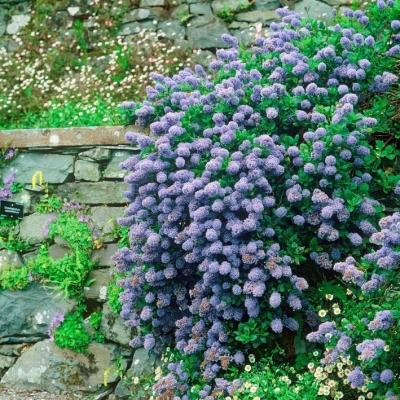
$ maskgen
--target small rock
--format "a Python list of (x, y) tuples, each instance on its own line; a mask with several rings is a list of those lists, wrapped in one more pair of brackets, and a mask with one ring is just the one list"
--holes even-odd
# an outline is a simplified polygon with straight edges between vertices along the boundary
[(249, 11), (241, 13), (236, 14), (236, 18), (238, 21), (251, 22), (249, 23), (261, 22), (265, 24), (277, 19), (277, 15), (276, 15), (275, 11), (267, 10), (256, 10), (252, 11)]
[(114, 265), (114, 263), (112, 259), (113, 255), (117, 252), (118, 248), (118, 245), (114, 243), (111, 243), (104, 246), (100, 249), (94, 251), (92, 257), (92, 261), (96, 263), (98, 266), (103, 267), (107, 266), (110, 267)]
[(190, 20), (190, 22), (188, 25), (188, 27), (195, 28), (197, 28), (205, 26), (209, 24), (211, 24), (218, 21), (214, 16), (210, 15), (201, 15), (203, 16), (198, 16)]
[(256, 10), (275, 10), (280, 7), (281, 4), (279, 0), (256, 0), (255, 2), (255, 6)]
[(109, 149), (104, 148), (100, 147), (96, 147), (80, 153), (78, 157), (81, 159), (86, 160), (102, 161), (109, 160), (111, 156), (111, 150)]
[(140, 8), (134, 9), (125, 14), (123, 18), (122, 23), (124, 24), (135, 21), (142, 21), (148, 19), (157, 19), (163, 16), (165, 10), (161, 7), (154, 7), (152, 8)]
[(256, 31), (253, 27), (252, 28), (237, 30), (232, 30), (232, 34), (236, 37), (241, 45), (247, 46), (254, 42), (255, 35)]
[[(184, 39), (186, 30), (184, 26), (182, 26), (180, 22), (172, 20), (173, 21), (164, 21), (159, 24), (158, 29), (159, 27), (158, 32), (159, 32), (165, 37), (172, 40), (177, 41)], [(120, 177), (123, 173), (125, 176), (126, 172), (126, 171), (119, 169), (119, 172), (116, 171), (116, 168), (114, 168), (116, 175), (117, 173)]]
[(212, 11), (210, 5), (206, 3), (193, 3), (195, 4), (191, 4), (189, 9), (191, 14), (200, 15), (211, 15), (212, 13)]
[(30, 15), (13, 15), (11, 19), (11, 21), (7, 26), (6, 30), (7, 34), (11, 35), (15, 35), (16, 34), (24, 27), (29, 23), (30, 19)]
[(75, 303), (71, 300), (65, 299), (60, 293), (46, 289), (37, 283), (31, 283), (25, 290), (11, 291), (5, 290), (0, 293), (0, 308), (1, 312), (0, 325), (0, 344), (32, 343), (47, 337), (49, 325), (56, 313), (61, 313), (65, 314), (71, 311), (75, 307)]
[(110, 269), (109, 268), (103, 269), (91, 271), (88, 277), (88, 281), (94, 281), (90, 286), (86, 287), (85, 286), (84, 295), (86, 299), (95, 300), (99, 302), (104, 302), (107, 298), (107, 288), (112, 278)]
[(250, 5), (250, 1), (244, 0), (213, 0), (211, 4), (213, 10), (215, 14), (218, 14), (226, 10), (229, 10), (235, 13), (239, 12), (244, 7), (242, 6)]
[(95, 224), (97, 228), (101, 231), (103, 237), (107, 240), (112, 240), (117, 237), (113, 234), (117, 225), (117, 219), (124, 215), (124, 207), (113, 207), (100, 206), (96, 207), (91, 207), (91, 219)]
[(136, 22), (126, 23), (128, 24), (123, 24), (120, 33), (120, 35), (125, 36), (134, 35), (146, 30), (147, 31), (156, 31), (158, 22), (155, 20), (152, 21)]
[(193, 54), (191, 58), (192, 60), (195, 64), (199, 64), (205, 67), (215, 58), (214, 54), (211, 51), (207, 50), (196, 50)]
[(63, 350), (59, 348), (50, 340), (44, 340), (36, 344), (22, 354), (16, 362), (6, 373), (0, 382), (3, 386), (21, 390), (45, 390), (51, 393), (67, 392), (76, 394), (85, 393), (94, 393), (104, 389), (104, 383), (106, 379), (107, 386), (119, 380), (117, 365), (118, 359), (122, 365), (122, 369), (126, 369), (127, 363), (124, 354), (116, 345), (108, 344), (91, 343), (86, 354), (75, 353), (70, 350)]
[(317, 0), (303, 0), (296, 4), (294, 10), (303, 16), (306, 16), (310, 18), (327, 19), (333, 17), (334, 13), (334, 9), (330, 6)]
[(101, 176), (99, 164), (98, 164), (94, 162), (82, 160), (78, 160), (75, 162), (74, 173), (76, 180), (80, 180), (96, 182), (100, 180)]
[(33, 174), (40, 169), (43, 174), (45, 182), (50, 183), (62, 183), (66, 181), (69, 176), (73, 171), (73, 165), (74, 157), (70, 155), (36, 153), (20, 153), (5, 169), (4, 174), (7, 175), (14, 172), (16, 173), (16, 181), (22, 183), (31, 183)]
[(161, 7), (165, 6), (165, 0), (141, 0), (140, 5), (140, 6), (145, 8), (146, 7), (152, 7), (161, 6)]
[(115, 314), (107, 303), (105, 303), (102, 312), (101, 331), (107, 340), (126, 346), (128, 345), (132, 337), (132, 329), (126, 326), (123, 319), (117, 314)]
[(123, 24), (134, 21), (138, 21), (143, 20), (149, 18), (151, 14), (151, 9), (139, 8), (130, 11), (123, 16), (122, 22)]
[(189, 5), (187, 4), (180, 4), (179, 6), (174, 9), (171, 13), (171, 17), (175, 19), (179, 20), (184, 16), (190, 15), (189, 14)]
[(194, 18), (188, 26), (187, 34), (189, 42), (192, 48), (205, 49), (219, 47), (227, 47), (227, 44), (222, 40), (221, 36), (224, 34), (229, 34), (229, 32), (225, 25), (215, 18), (210, 19), (206, 16), (201, 16), (203, 17)]
[(20, 225), (20, 238), (27, 241), (31, 244), (38, 244), (48, 238), (48, 232), (50, 224), (54, 221), (56, 217), (55, 214), (44, 214), (34, 213), (23, 218)]
[(70, 16), (75, 16), (79, 15), (80, 11), (80, 7), (68, 7), (67, 10)]
[(3, 268), (12, 266), (17, 267), (21, 265), (22, 261), (20, 256), (17, 252), (9, 250), (0, 250), (0, 272)]
[[(126, 160), (134, 154), (128, 151), (117, 151), (113, 153), (112, 158), (103, 173), (103, 177), (107, 179), (122, 179), (126, 175), (126, 171), (120, 167), (120, 163)], [(161, 27), (167, 22), (162, 22), (160, 25), (160, 29), (163, 30)], [(178, 28), (174, 25), (171, 25), (171, 29)], [(179, 34), (179, 28), (176, 33)], [(182, 28), (184, 33), (184, 28), (180, 26)]]
[(64, 184), (57, 187), (56, 193), (63, 198), (67, 198), (71, 201), (76, 201), (85, 204), (126, 204), (127, 200), (124, 193), (128, 190), (128, 185), (122, 182), (103, 181), (101, 182), (77, 182)]

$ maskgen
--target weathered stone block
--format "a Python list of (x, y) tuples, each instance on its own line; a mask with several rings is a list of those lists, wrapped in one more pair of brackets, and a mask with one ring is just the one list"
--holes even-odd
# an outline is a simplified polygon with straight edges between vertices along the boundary
[(142, 7), (154, 7), (159, 6), (161, 7), (165, 6), (165, 0), (141, 0), (140, 5)]
[(111, 271), (108, 267), (107, 269), (94, 270), (89, 273), (88, 280), (93, 282), (92, 284), (84, 289), (84, 295), (86, 299), (95, 300), (100, 302), (104, 302), (107, 297), (107, 287), (110, 282), (112, 278)]
[(127, 13), (124, 16), (122, 22), (124, 24), (135, 21), (140, 21), (148, 19), (156, 19), (161, 17), (164, 13), (164, 9), (160, 7), (153, 7), (151, 8), (139, 8), (131, 10)]
[(275, 11), (265, 10), (252, 10), (254, 11), (249, 11), (237, 14), (236, 17), (237, 20), (252, 23), (261, 22), (264, 24), (272, 21), (277, 19), (277, 15), (276, 15)]
[(69, 183), (59, 186), (56, 191), (59, 196), (66, 198), (72, 201), (77, 201), (86, 204), (126, 204), (125, 192), (128, 188), (128, 185), (122, 182), (103, 181), (94, 183), (90, 182), (85, 183), (81, 182)]
[(0, 344), (31, 343), (47, 337), (49, 325), (55, 314), (60, 312), (64, 314), (70, 312), (76, 304), (71, 300), (64, 299), (62, 295), (54, 291), (46, 289), (37, 283), (32, 283), (29, 287), (23, 290), (13, 291), (2, 291), (0, 294), (0, 308), (1, 312), (0, 325)]
[(299, 13), (300, 15), (310, 17), (310, 18), (327, 19), (333, 17), (334, 11), (333, 7), (330, 6), (317, 0), (302, 0), (295, 5), (295, 11)]
[[(172, 40), (177, 41), (184, 39), (186, 30), (184, 26), (182, 26), (180, 22), (171, 20), (173, 21), (165, 21), (161, 22), (158, 26), (158, 32), (162, 33), (164, 37), (165, 37)], [(121, 171), (119, 173), (121, 176)]]
[(96, 263), (99, 266), (113, 266), (114, 264), (113, 260), (112, 259), (113, 255), (117, 252), (118, 248), (118, 245), (114, 243), (111, 243), (106, 245), (100, 249), (94, 251), (92, 255), (92, 261)]
[(236, 13), (237, 12), (241, 10), (244, 5), (249, 5), (250, 3), (249, 1), (245, 0), (213, 0), (211, 4), (213, 10), (215, 14), (217, 14), (226, 10), (229, 10)]
[(193, 3), (195, 4), (191, 4), (189, 9), (191, 14), (200, 15), (211, 15), (212, 13), (212, 11), (210, 5), (207, 3)]
[(115, 314), (107, 303), (105, 303), (102, 312), (101, 331), (105, 337), (107, 339), (111, 341), (122, 345), (127, 346), (132, 336), (132, 329), (126, 326), (123, 319), (119, 315)]
[(99, 181), (101, 177), (100, 166), (95, 162), (83, 160), (76, 160), (74, 170), (74, 175), (77, 180), (91, 181), (95, 182)]
[(79, 158), (84, 160), (88, 160), (101, 161), (109, 160), (111, 156), (111, 150), (100, 147), (95, 147), (97, 148), (90, 149), (86, 151), (79, 153)]
[(11, 35), (15, 35), (16, 34), (24, 27), (29, 23), (30, 19), (30, 15), (24, 15), (20, 14), (22, 15), (13, 15), (11, 19), (11, 21), (7, 26), (6, 30), (7, 34)]
[[(120, 163), (124, 161), (133, 155), (133, 152), (125, 151), (115, 151), (112, 156), (111, 160), (104, 171), (103, 176), (104, 178), (111, 179), (121, 179), (126, 175), (126, 171), (124, 170), (120, 167)], [(164, 24), (163, 22), (160, 26)]]
[[(94, 343), (90, 344), (88, 352), (84, 354), (74, 353), (73, 351), (60, 349), (50, 340), (44, 340), (36, 344), (26, 351), (22, 355), (3, 377), (0, 383), (4, 386), (19, 390), (44, 390), (51, 393), (58, 393), (65, 392), (77, 394), (82, 393), (93, 393), (102, 389), (106, 375), (108, 385), (118, 381), (117, 360), (125, 354), (115, 345)], [(127, 364), (126, 360), (122, 357), (122, 368), (125, 369)]]
[(20, 153), (5, 169), (5, 175), (15, 172), (16, 176), (16, 181), (23, 183), (31, 183), (33, 174), (38, 170), (42, 171), (45, 181), (49, 183), (63, 183), (73, 171), (73, 164), (74, 158), (70, 155), (53, 154), (33, 153)]
[(120, 33), (120, 35), (125, 36), (134, 35), (139, 33), (144, 30), (149, 31), (155, 31), (157, 28), (157, 24), (158, 24), (157, 20), (151, 20), (153, 21), (133, 22), (123, 24)]
[(204, 49), (216, 47), (227, 47), (226, 43), (222, 40), (221, 36), (224, 34), (229, 34), (229, 32), (225, 25), (223, 24), (216, 18), (210, 19), (206, 16), (195, 18), (190, 22), (187, 30), (187, 34), (190, 46), (194, 48)]

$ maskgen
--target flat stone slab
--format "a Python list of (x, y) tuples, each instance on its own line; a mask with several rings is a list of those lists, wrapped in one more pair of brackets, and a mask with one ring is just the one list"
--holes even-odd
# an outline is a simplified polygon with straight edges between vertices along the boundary
[(46, 289), (37, 283), (32, 283), (29, 287), (23, 290), (13, 291), (6, 290), (0, 292), (0, 308), (1, 312), (0, 325), (0, 344), (31, 343), (48, 337), (48, 331), (49, 325), (56, 313), (61, 313), (65, 314), (69, 312), (74, 308), (75, 304), (72, 300), (65, 299), (60, 293)]
[(12, 173), (16, 173), (16, 181), (22, 183), (32, 183), (32, 176), (39, 170), (41, 171), (45, 182), (50, 183), (63, 183), (73, 171), (73, 167), (74, 157), (70, 155), (54, 154), (49, 154), (26, 152), (18, 155), (5, 169), (5, 175)]
[(102, 181), (104, 182), (93, 182), (69, 183), (59, 186), (56, 190), (57, 194), (63, 198), (67, 198), (72, 201), (76, 201), (85, 204), (93, 205), (100, 204), (126, 204), (127, 200), (124, 193), (128, 190), (128, 185), (123, 182)]
[(110, 145), (129, 144), (125, 139), (125, 133), (132, 130), (143, 133), (147, 132), (136, 127), (129, 129), (122, 126), (101, 126), (99, 127), (84, 127), (62, 128), (30, 129), (0, 130), (0, 147), (5, 147), (9, 145), (16, 148), (55, 147), (74, 146), (78, 145), (82, 146), (101, 145)]
[(122, 364), (122, 369), (126, 369), (127, 363), (123, 353), (116, 345), (94, 343), (90, 344), (87, 353), (83, 354), (76, 353), (70, 350), (63, 350), (59, 348), (50, 340), (44, 340), (36, 344), (22, 354), (16, 362), (6, 373), (0, 382), (3, 386), (21, 390), (45, 390), (51, 393), (94, 393), (102, 389), (106, 380), (106, 386), (119, 380), (117, 365), (118, 359)]

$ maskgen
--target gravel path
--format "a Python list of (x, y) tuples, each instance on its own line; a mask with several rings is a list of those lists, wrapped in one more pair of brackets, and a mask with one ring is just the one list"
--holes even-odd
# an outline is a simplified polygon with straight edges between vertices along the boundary
[(57, 395), (45, 392), (39, 392), (35, 391), (27, 392), (21, 392), (10, 389), (0, 388), (0, 400), (77, 400), (83, 398), (79, 396), (63, 395)]

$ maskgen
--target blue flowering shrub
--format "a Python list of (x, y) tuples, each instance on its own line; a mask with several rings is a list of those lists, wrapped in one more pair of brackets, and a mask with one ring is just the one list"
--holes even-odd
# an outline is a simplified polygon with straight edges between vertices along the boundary
[[(288, 359), (306, 343), (302, 339), (308, 334), (309, 346), (326, 345), (322, 365), (342, 363), (346, 398), (355, 400), (371, 381), (371, 394), (393, 393), (394, 372), (384, 365), (388, 355), (373, 365), (367, 363), (385, 351), (385, 336), (395, 337), (399, 316), (390, 310), (369, 311), (368, 321), (340, 323), (318, 314), (315, 294), (320, 286), (328, 282), (340, 289), (348, 285), (372, 297), (375, 290), (389, 290), (399, 259), (399, 214), (395, 213), (400, 192), (396, 142), (399, 137), (396, 66), (400, 49), (400, 2), (379, 0), (365, 11), (346, 10), (329, 25), (321, 21), (304, 20), (288, 9), (277, 10), (282, 21), (272, 24), (269, 37), (259, 37), (250, 49), (240, 49), (235, 38), (224, 36), (228, 48), (219, 50), (207, 73), (201, 66), (181, 71), (172, 78), (154, 74), (155, 86), (147, 89), (147, 100), (135, 106), (136, 123), (143, 127), (150, 126), (151, 136), (131, 133), (126, 137), (141, 148), (141, 153), (123, 163), (131, 190), (127, 193), (130, 203), (120, 224), (129, 227), (130, 246), (122, 249), (115, 257), (117, 268), (129, 277), (120, 281), (123, 319), (138, 333), (130, 344), (158, 353), (170, 345), (177, 353), (165, 372), (154, 385), (155, 396), (160, 399), (213, 399), (233, 395), (242, 388), (242, 380), (232, 378), (232, 368), (242, 368), (250, 352), (262, 357), (278, 344), (287, 350)], [(378, 379), (366, 378), (370, 370), (380, 374)], [(321, 395), (332, 395), (323, 388)], [(331, 398), (342, 398), (335, 392)]]

